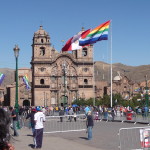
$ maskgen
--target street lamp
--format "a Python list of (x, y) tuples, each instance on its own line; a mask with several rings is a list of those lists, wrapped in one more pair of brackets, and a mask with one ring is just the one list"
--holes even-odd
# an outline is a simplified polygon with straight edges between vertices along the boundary
[(66, 97), (66, 78), (67, 70), (65, 62), (63, 65), (63, 69), (64, 81), (64, 100), (63, 105), (65, 106), (67, 102)]
[[(18, 46), (19, 45), (15, 45), (15, 48), (12, 50), (14, 50), (14, 54), (16, 59), (16, 71), (15, 75), (16, 81), (16, 94), (15, 97), (16, 95), (15, 101), (15, 105), (17, 116), (19, 112), (18, 98), (18, 62), (19, 50), (20, 50)], [(18, 120), (17, 127), (20, 128), (19, 126), (19, 122)]]
[(146, 106), (149, 107), (149, 100), (148, 91), (149, 89), (147, 83), (147, 74), (145, 77), (146, 87), (145, 88), (146, 92), (145, 96)]

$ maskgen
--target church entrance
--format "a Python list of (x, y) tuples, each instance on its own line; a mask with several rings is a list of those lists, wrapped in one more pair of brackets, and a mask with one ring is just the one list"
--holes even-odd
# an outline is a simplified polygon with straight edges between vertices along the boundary
[(63, 106), (63, 107), (68, 105), (68, 97), (63, 95), (61, 98), (61, 100), (60, 105)]
[(23, 102), (23, 106), (30, 106), (30, 101), (28, 100), (24, 100)]

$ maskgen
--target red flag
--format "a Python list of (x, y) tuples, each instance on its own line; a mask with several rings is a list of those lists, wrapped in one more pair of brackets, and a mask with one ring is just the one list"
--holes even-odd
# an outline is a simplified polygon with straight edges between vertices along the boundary
[(87, 30), (81, 33), (77, 33), (79, 34), (73, 36), (73, 37), (68, 40), (62, 49), (62, 51), (68, 51), (80, 49), (85, 46), (79, 46), (79, 40), (80, 38), (84, 38), (89, 34), (90, 30), (90, 29)]

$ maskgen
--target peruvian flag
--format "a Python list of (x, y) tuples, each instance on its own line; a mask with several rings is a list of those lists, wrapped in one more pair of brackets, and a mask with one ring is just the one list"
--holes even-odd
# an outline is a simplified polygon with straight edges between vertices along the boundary
[(73, 37), (68, 40), (62, 49), (62, 51), (70, 51), (80, 49), (85, 46), (79, 46), (79, 39), (82, 38), (83, 39), (84, 38), (89, 34), (90, 30), (90, 29), (87, 30), (81, 33), (77, 33), (79, 34), (73, 36)]

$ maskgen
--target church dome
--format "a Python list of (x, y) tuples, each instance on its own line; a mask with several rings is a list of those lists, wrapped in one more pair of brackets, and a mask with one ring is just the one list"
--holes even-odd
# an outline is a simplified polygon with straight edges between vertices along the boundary
[(119, 81), (123, 78), (120, 76), (115, 76), (114, 79), (115, 81)]
[(41, 25), (38, 31), (34, 33), (34, 36), (38, 35), (39, 37), (39, 35), (42, 36), (49, 36), (47, 32), (43, 29), (43, 25), (42, 27)]

